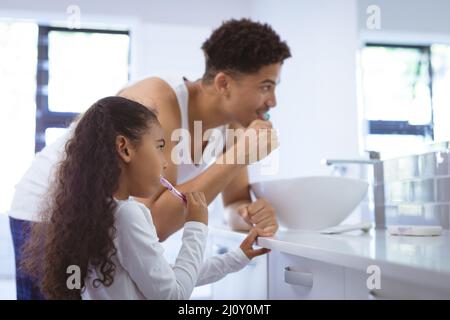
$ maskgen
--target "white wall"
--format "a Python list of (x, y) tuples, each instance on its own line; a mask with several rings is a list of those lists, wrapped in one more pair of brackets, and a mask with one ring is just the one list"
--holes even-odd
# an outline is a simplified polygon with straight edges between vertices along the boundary
[(138, 30), (138, 35), (139, 41), (134, 41), (136, 48), (133, 61), (134, 70), (133, 75), (133, 80), (139, 79), (151, 75), (156, 75), (171, 78), (185, 76), (189, 79), (193, 80), (202, 76), (204, 68), (204, 59), (200, 46), (207, 38), (211, 32), (212, 27), (200, 26), (189, 26), (166, 24), (141, 24)]
[[(441, 43), (450, 44), (450, 20), (447, 15), (450, 11), (450, 1), (446, 0), (397, 0), (393, 1), (381, 0), (359, 0), (357, 14), (358, 18), (358, 24), (361, 46), (366, 42), (395, 43), (402, 44), (425, 45), (436, 43)], [(377, 5), (380, 11), (380, 29), (376, 30), (371, 30), (366, 27), (367, 19), (370, 14), (366, 12), (369, 5)]]
[(80, 7), (82, 15), (103, 15), (107, 16), (116, 15), (134, 17), (146, 23), (165, 23), (186, 25), (205, 26), (215, 25), (222, 20), (232, 17), (237, 17), (249, 15), (250, 5), (249, 1), (231, 0), (224, 1), (214, 0), (191, 0), (187, 1), (177, 0), (136, 0), (118, 1), (96, 0), (92, 1), (86, 0), (42, 0), (38, 1), (22, 0), (0, 0), (0, 10), (26, 10), (32, 12), (52, 12), (60, 15), (64, 18), (67, 6), (75, 4)]
[[(329, 157), (353, 158), (358, 156), (358, 116), (356, 98), (356, 63), (357, 35), (356, 1), (352, 0), (343, 1), (327, 0), (286, 0), (281, 3), (268, 0), (254, 0), (252, 10), (252, 18), (270, 23), (282, 38), (286, 39), (292, 51), (293, 58), (287, 60), (283, 68), (281, 82), (278, 89), (278, 107), (271, 112), (274, 125), (280, 130), (280, 173), (276, 176), (282, 178), (329, 173), (329, 169), (320, 163), (321, 159)], [(275, 177), (260, 177), (256, 168), (252, 172), (252, 179), (271, 179)]]
[[(367, 31), (366, 24), (367, 15), (366, 10), (369, 5), (375, 5), (379, 6), (381, 14), (381, 32), (403, 33), (410, 34), (450, 34), (450, 21), (449, 17), (450, 9), (450, 1), (446, 0), (358, 0), (358, 23), (360, 31)], [(377, 31), (373, 31), (370, 33), (377, 33)]]

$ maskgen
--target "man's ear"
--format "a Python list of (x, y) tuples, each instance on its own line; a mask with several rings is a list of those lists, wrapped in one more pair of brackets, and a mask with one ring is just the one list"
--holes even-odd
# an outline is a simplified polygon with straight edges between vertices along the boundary
[(118, 135), (116, 138), (116, 150), (119, 156), (125, 163), (129, 163), (131, 160), (132, 151), (131, 149), (131, 145), (128, 139), (122, 135)]
[(214, 78), (214, 86), (215, 88), (221, 95), (228, 96), (231, 82), (231, 77), (227, 74), (223, 72), (218, 72)]

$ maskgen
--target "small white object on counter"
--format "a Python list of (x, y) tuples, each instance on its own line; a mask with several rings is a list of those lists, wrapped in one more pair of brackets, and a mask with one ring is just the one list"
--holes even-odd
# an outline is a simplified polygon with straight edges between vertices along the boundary
[(442, 231), (442, 227), (440, 226), (425, 226), (403, 225), (395, 225), (393, 226), (388, 226), (388, 230), (389, 234), (393, 235), (414, 236), (437, 236), (441, 235)]
[(349, 225), (340, 225), (322, 230), (321, 229), (320, 233), (325, 234), (337, 234), (351, 231), (360, 230), (367, 232), (372, 228), (372, 224), (369, 222), (363, 222), (361, 223)]

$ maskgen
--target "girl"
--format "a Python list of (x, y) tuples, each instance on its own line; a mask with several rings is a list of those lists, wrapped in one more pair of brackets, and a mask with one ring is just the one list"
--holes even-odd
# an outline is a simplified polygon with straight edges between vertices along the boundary
[[(41, 280), (40, 286), (46, 299), (188, 299), (195, 285), (201, 285), (219, 280), (228, 273), (240, 270), (254, 257), (267, 253), (267, 249), (253, 249), (252, 245), (258, 235), (263, 235), (262, 230), (252, 230), (239, 248), (226, 254), (203, 261), (207, 230), (208, 212), (204, 194), (200, 192), (186, 193), (187, 203), (182, 246), (173, 267), (163, 258), (163, 250), (159, 242), (149, 209), (132, 197), (148, 198), (161, 191), (159, 179), (167, 165), (163, 153), (165, 143), (162, 129), (155, 114), (139, 103), (120, 97), (108, 97), (98, 101), (80, 119), (65, 147), (65, 157), (59, 165), (47, 209), (43, 210), (42, 222), (33, 227), (31, 238), (24, 249), (24, 271)], [(80, 270), (79, 287), (68, 279), (77, 275), (70, 270)]]

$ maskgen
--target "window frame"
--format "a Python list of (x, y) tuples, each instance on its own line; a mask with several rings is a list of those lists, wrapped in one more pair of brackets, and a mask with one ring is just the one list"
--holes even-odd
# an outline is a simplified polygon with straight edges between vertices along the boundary
[[(45, 146), (45, 131), (49, 128), (67, 128), (70, 124), (79, 114), (70, 112), (58, 112), (50, 111), (48, 100), (49, 63), (49, 58), (48, 54), (49, 50), (48, 36), (51, 31), (57, 31), (79, 33), (92, 33), (115, 34), (120, 34), (130, 36), (129, 30), (117, 30), (95, 29), (86, 28), (74, 29), (44, 25), (38, 25), (38, 53), (36, 79), (36, 117), (35, 140), (35, 153), (41, 151)], [(130, 79), (130, 55), (131, 46), (128, 47), (128, 79)]]
[(431, 45), (420, 45), (388, 43), (366, 42), (364, 47), (375, 47), (398, 48), (417, 49), (426, 53), (427, 57), (428, 71), (429, 80), (428, 84), (430, 96), (431, 120), (429, 124), (423, 125), (413, 125), (406, 121), (369, 120), (367, 120), (367, 134), (386, 135), (411, 135), (429, 137), (434, 141), (434, 119), (433, 96), (433, 69), (432, 62)]

